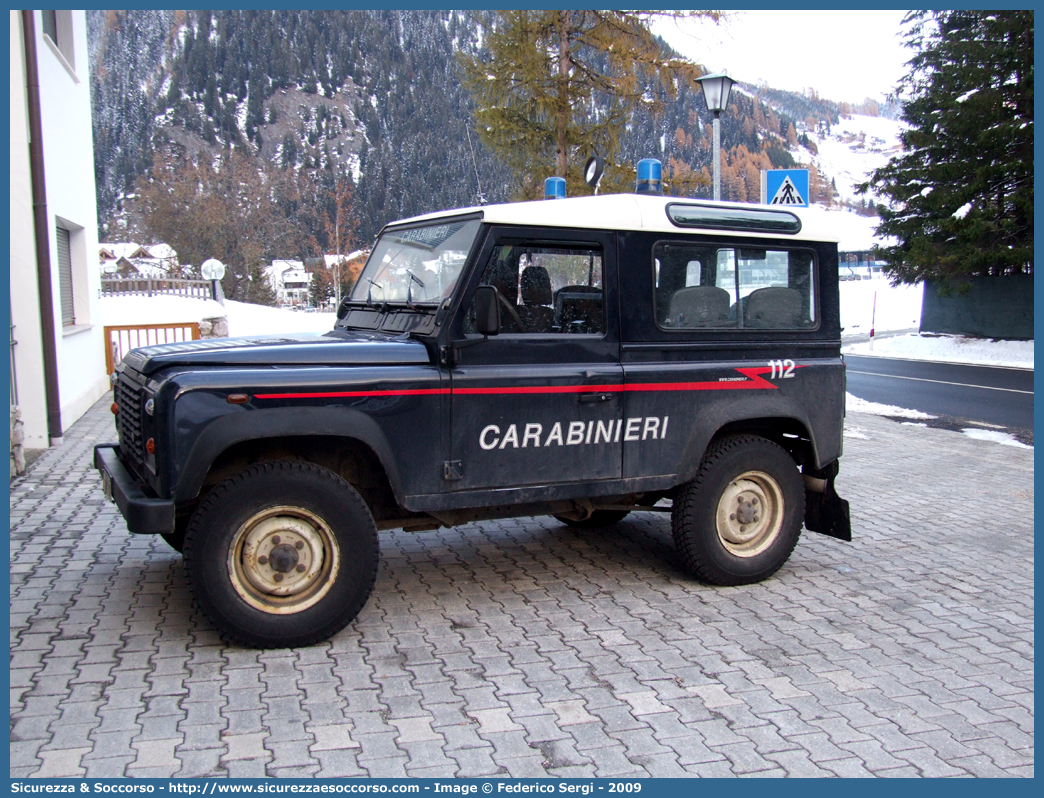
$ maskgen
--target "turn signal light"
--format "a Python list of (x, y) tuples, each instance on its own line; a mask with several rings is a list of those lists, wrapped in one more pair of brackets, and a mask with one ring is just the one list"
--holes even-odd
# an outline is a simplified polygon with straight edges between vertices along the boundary
[(117, 403), (113, 402), (110, 407), (111, 411), (114, 415), (118, 414), (119, 409)]
[(153, 438), (149, 438), (146, 443), (146, 449), (149, 454), (154, 454), (156, 449), (155, 442)]
[(229, 394), (227, 397), (227, 402), (233, 404), (243, 404), (249, 402), (249, 396), (246, 394)]

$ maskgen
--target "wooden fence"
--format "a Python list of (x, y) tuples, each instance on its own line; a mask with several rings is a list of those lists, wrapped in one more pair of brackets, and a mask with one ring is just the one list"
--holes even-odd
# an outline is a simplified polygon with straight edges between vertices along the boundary
[(145, 296), (164, 295), (173, 295), (192, 298), (214, 299), (214, 281), (173, 278), (169, 279), (149, 278), (103, 278), (101, 282), (103, 295), (141, 295)]
[(194, 322), (166, 324), (104, 326), (104, 339), (106, 343), (106, 374), (112, 374), (127, 352), (139, 347), (200, 339), (199, 323)]

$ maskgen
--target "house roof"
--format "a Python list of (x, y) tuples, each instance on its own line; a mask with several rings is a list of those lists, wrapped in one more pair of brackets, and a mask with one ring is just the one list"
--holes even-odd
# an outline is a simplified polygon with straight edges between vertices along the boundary
[(117, 260), (122, 257), (129, 260), (142, 258), (146, 259), (177, 260), (177, 251), (171, 246), (163, 242), (147, 246), (144, 246), (134, 242), (99, 242), (99, 254), (102, 259), (113, 259)]
[(350, 253), (341, 255), (333, 254), (324, 254), (323, 258), (326, 266), (328, 268), (336, 264), (339, 260), (344, 263), (348, 263), (361, 257), (365, 257), (369, 255), (370, 250), (356, 250)]
[(100, 257), (105, 258), (107, 254), (111, 259), (125, 258), (130, 259), (142, 257), (150, 257), (149, 253), (139, 244), (132, 242), (99, 242), (100, 252)]
[(177, 251), (172, 247), (165, 243), (157, 243), (146, 248), (151, 257), (158, 259), (177, 259)]

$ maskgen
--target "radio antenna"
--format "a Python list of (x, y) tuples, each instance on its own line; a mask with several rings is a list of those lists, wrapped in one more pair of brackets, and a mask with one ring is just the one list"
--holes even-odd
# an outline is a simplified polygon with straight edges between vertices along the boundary
[(486, 198), (481, 189), (479, 174), (477, 167), (477, 161), (473, 149), (470, 134), (470, 127), (466, 122), (465, 127), (469, 148), (476, 176), (477, 196), (480, 205), (486, 205)]

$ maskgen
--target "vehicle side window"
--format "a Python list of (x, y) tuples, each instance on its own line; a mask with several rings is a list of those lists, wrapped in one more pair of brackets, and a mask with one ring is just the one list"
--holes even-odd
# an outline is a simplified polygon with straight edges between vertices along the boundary
[(657, 323), (663, 329), (767, 329), (790, 330), (811, 329), (816, 326), (815, 305), (814, 257), (812, 251), (759, 248), (738, 248), (701, 244), (659, 243), (654, 250), (655, 287), (654, 298)]
[[(603, 266), (602, 250), (589, 247), (551, 247), (543, 245), (506, 244), (495, 247), (480, 279), (480, 284), (496, 287), (500, 304), (501, 332), (507, 334), (601, 334), (605, 333)], [(473, 304), (465, 317), (465, 332), (475, 333)]]

